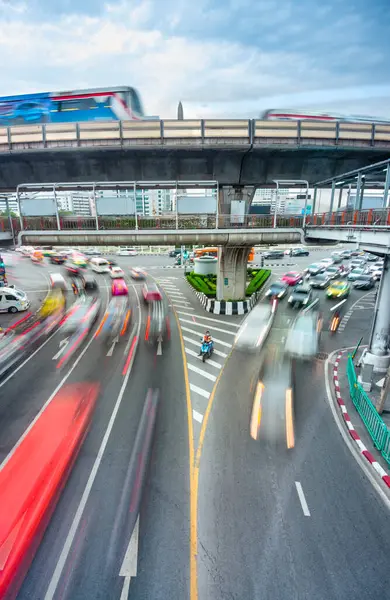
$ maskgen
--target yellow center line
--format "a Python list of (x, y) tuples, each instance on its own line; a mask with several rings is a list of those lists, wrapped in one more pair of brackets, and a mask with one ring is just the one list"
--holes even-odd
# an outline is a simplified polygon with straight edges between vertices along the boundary
[(174, 308), (173, 313), (175, 317), (179, 334), (181, 348), (186, 397), (188, 428), (189, 458), (190, 490), (190, 600), (198, 600), (197, 570), (197, 478), (194, 477), (194, 447), (193, 424), (193, 416), (187, 365), (184, 342), (178, 317)]

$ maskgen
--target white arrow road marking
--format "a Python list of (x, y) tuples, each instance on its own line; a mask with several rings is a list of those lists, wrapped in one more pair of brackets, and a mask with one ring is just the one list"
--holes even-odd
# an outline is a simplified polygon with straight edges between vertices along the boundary
[(123, 586), (120, 600), (128, 600), (129, 589), (131, 578), (137, 575), (138, 540), (139, 538), (139, 517), (138, 517), (131, 537), (129, 543), (120, 571), (119, 575), (124, 578)]
[(162, 336), (160, 333), (157, 339), (158, 344), (157, 351), (157, 355), (159, 356), (163, 354), (162, 347)]
[(119, 340), (118, 336), (115, 336), (117, 337), (113, 340), (113, 344), (112, 345), (108, 351), (106, 355), (107, 356), (112, 356), (114, 351), (114, 349), (116, 344)]
[(382, 388), (384, 387), (385, 379), (386, 378), (383, 378), (378, 381), (376, 383), (377, 386)]
[(57, 360), (64, 352), (69, 342), (69, 337), (67, 337), (60, 341), (59, 346), (59, 351), (53, 356), (52, 360)]

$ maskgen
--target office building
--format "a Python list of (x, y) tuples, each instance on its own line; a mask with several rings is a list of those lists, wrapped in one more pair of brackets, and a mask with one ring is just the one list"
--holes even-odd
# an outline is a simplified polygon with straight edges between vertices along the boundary
[(90, 194), (89, 196), (88, 192), (81, 195), (73, 193), (72, 196), (72, 211), (74, 215), (87, 217), (92, 216), (91, 203)]
[[(266, 205), (270, 207), (270, 212), (272, 215), (275, 211), (275, 206), (277, 201), (276, 192), (276, 188), (258, 188), (255, 192), (252, 203), (253, 206), (260, 205)], [(286, 198), (289, 193), (289, 188), (279, 188), (278, 199), (278, 203), (277, 211), (279, 214), (283, 214), (285, 210)]]

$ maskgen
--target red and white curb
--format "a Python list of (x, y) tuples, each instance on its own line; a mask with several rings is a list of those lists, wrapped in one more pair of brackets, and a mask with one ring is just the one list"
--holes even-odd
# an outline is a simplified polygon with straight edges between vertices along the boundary
[(335, 389), (336, 398), (346, 425), (350, 435), (357, 445), (361, 454), (363, 455), (376, 471), (387, 486), (390, 488), (390, 477), (379, 463), (375, 459), (373, 455), (369, 452), (360, 438), (351, 421), (345, 404), (341, 396), (341, 393), (338, 376), (338, 369), (343, 352), (340, 352), (336, 357), (333, 373), (333, 378)]

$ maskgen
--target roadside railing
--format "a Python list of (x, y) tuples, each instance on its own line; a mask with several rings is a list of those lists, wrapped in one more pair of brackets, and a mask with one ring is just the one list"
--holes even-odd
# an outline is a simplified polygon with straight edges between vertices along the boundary
[(347, 374), (349, 385), (350, 396), (364, 424), (374, 443), (374, 446), (379, 450), (386, 461), (390, 464), (390, 433), (385, 423), (377, 411), (367, 394), (358, 382), (352, 358), (350, 355), (347, 362)]
[(53, 123), (0, 127), (0, 152), (23, 151), (39, 149), (51, 149), (96, 147), (173, 146), (189, 145), (196, 146), (250, 145), (255, 146), (302, 146), (371, 147), (390, 147), (390, 125), (382, 124), (337, 122), (301, 121), (276, 121), (249, 119), (222, 120), (202, 119), (175, 121), (167, 119), (158, 121), (122, 121), (63, 123)]

